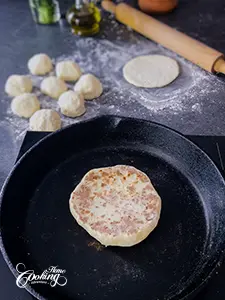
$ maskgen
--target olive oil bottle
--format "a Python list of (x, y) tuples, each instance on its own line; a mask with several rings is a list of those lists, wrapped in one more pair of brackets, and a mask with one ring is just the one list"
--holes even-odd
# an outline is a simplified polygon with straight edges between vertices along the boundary
[(90, 1), (86, 0), (76, 0), (74, 5), (68, 10), (66, 17), (69, 24), (71, 25), (72, 31), (74, 34), (82, 36), (90, 36), (95, 34), (99, 32), (100, 28), (101, 14), (95, 3), (95, 2)]

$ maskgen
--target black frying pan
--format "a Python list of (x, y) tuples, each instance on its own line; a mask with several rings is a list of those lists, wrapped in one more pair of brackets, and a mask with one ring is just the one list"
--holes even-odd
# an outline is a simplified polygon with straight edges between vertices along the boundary
[[(160, 299), (185, 299), (194, 295), (199, 288), (205, 283), (221, 259), (225, 242), (225, 182), (214, 164), (205, 153), (187, 139), (175, 131), (158, 124), (134, 119), (107, 116), (74, 125), (48, 136), (31, 148), (18, 162), (9, 176), (2, 191), (0, 212), (1, 240), (1, 249), (5, 259), (14, 275), (18, 275), (14, 267), (19, 263), (24, 263), (27, 269), (34, 269), (37, 275), (50, 266), (55, 265), (66, 270), (67, 286), (52, 288), (48, 285), (38, 284), (26, 286), (27, 290), (39, 299), (115, 300)], [(110, 247), (101, 247), (78, 225), (69, 212), (68, 201), (71, 192), (88, 170), (98, 167), (111, 166), (117, 164), (125, 164), (132, 165), (145, 172), (151, 179), (162, 199), (162, 211), (159, 225), (147, 239), (136, 246), (128, 248)]]

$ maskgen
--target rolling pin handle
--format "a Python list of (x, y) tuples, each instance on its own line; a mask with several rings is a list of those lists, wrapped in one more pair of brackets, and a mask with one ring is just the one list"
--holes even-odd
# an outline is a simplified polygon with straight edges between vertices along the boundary
[(102, 1), (101, 5), (105, 10), (114, 14), (116, 13), (116, 3), (115, 5), (112, 1), (108, 0), (103, 0), (105, 1)]
[(213, 67), (213, 71), (217, 73), (221, 73), (225, 74), (225, 61), (223, 56), (221, 56), (215, 63)]

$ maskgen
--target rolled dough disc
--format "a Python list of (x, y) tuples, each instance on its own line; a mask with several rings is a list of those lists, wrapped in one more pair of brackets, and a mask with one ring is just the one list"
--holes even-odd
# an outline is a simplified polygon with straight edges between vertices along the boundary
[(177, 78), (179, 74), (179, 66), (177, 62), (173, 59), (165, 56), (159, 55), (148, 55), (146, 56), (140, 56), (135, 58), (131, 60), (124, 66), (123, 71), (123, 75), (126, 80), (130, 83), (138, 87), (153, 88), (166, 86)]
[(94, 169), (87, 173), (72, 193), (69, 201), (70, 211), (80, 226), (81, 226), (92, 236), (102, 244), (106, 246), (132, 246), (144, 240), (157, 225), (160, 215), (161, 205), (161, 201), (160, 197), (156, 191), (147, 175), (132, 166), (118, 165), (117, 166)]

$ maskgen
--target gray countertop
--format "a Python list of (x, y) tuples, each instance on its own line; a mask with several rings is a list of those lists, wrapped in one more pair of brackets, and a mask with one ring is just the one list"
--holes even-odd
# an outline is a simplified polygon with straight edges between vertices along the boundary
[[(64, 125), (90, 118), (99, 114), (115, 114), (133, 116), (160, 122), (187, 134), (208, 135), (225, 135), (225, 82), (222, 76), (218, 77), (211, 75), (187, 62), (179, 57), (135, 33), (117, 22), (108, 14), (104, 14), (101, 33), (93, 39), (86, 39), (74, 37), (64, 21), (55, 26), (38, 26), (32, 20), (27, 0), (0, 0), (0, 57), (1, 63), (0, 84), (0, 187), (1, 187), (15, 160), (24, 135), (28, 127), (28, 122), (13, 116), (10, 110), (10, 99), (4, 94), (4, 85), (8, 76), (12, 74), (27, 74), (27, 61), (34, 53), (45, 52), (57, 60), (61, 60), (66, 57), (70, 57), (78, 61), (84, 71), (92, 72), (99, 76), (104, 85), (104, 92), (100, 99), (87, 104), (87, 114), (76, 120), (63, 118)], [(224, 0), (180, 0), (179, 7), (173, 13), (159, 18), (164, 22), (196, 38), (225, 53), (225, 5)], [(167, 88), (158, 90), (151, 90), (135, 89), (125, 82), (120, 74), (123, 64), (132, 57), (149, 53), (160, 53), (174, 57), (179, 63), (181, 70), (181, 76)], [(8, 285), (5, 289), (5, 299), (15, 299), (14, 295), (18, 293), (17, 299), (32, 299), (25, 290), (18, 291), (16, 285)], [(0, 275), (0, 282), (7, 282), (15, 280), (6, 265), (2, 264), (4, 269)], [(53, 100), (40, 96), (42, 107), (53, 107), (57, 109), (57, 104)], [(224, 299), (223, 292), (219, 293), (218, 289), (206, 292), (211, 298)], [(74, 0), (62, 0), (60, 5), (64, 11)], [(37, 87), (40, 81), (38, 78), (33, 78)], [(36, 87), (35, 92), (39, 93)]]
[[(114, 114), (138, 117), (155, 121), (165, 124), (186, 134), (213, 135), (225, 135), (225, 82), (223, 76), (218, 76), (211, 75), (172, 53), (155, 44), (115, 21), (109, 14), (104, 14), (101, 33), (94, 38), (81, 38), (73, 36), (65, 21), (61, 21), (59, 25), (49, 26), (38, 26), (33, 21), (29, 10), (28, 1), (9, 0), (0, 2), (0, 57), (1, 61), (0, 84), (0, 187), (14, 162), (26, 130), (28, 126), (28, 122), (13, 116), (10, 111), (10, 99), (4, 94), (4, 85), (8, 76), (12, 74), (28, 74), (27, 61), (34, 53), (45, 52), (57, 61), (66, 58), (73, 58), (79, 63), (84, 71), (94, 73), (103, 81), (104, 93), (99, 99), (87, 104), (87, 114), (83, 117), (75, 120), (63, 118), (63, 126), (102, 114)], [(204, 0), (180, 0), (178, 9), (169, 15), (159, 17), (162, 21), (196, 38), (225, 53), (225, 5), (223, 0), (218, 1)], [(160, 90), (155, 89), (149, 90), (134, 88), (124, 81), (121, 70), (124, 63), (133, 57), (149, 53), (158, 53), (168, 55), (175, 58), (179, 63), (181, 71), (180, 77), (168, 87)], [(41, 99), (43, 107), (53, 107), (57, 109), (56, 103), (46, 98)], [(61, 1), (62, 10), (74, 1)], [(37, 87), (41, 79), (33, 78)]]

